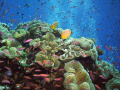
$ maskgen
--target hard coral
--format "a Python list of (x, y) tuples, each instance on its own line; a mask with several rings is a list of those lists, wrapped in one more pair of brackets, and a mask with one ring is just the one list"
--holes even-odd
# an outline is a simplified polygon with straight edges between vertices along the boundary
[(84, 88), (90, 90), (95, 90), (95, 89), (94, 85), (93, 85), (89, 75), (82, 65), (80, 65), (82, 64), (77, 61), (73, 60), (71, 61), (67, 63), (66, 62), (64, 67), (66, 71), (66, 73), (64, 75), (65, 78), (64, 83), (65, 88), (68, 89), (73, 90), (71, 86), (70, 88), (71, 84), (75, 87), (75, 90), (77, 89), (78, 90), (82, 90), (82, 88)]
[(106, 86), (106, 90), (120, 90), (120, 78), (113, 78), (107, 82)]

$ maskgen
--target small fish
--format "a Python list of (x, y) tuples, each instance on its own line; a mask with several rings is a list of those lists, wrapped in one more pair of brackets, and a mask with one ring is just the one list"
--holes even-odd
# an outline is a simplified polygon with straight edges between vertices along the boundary
[(51, 82), (50, 81), (51, 78), (45, 78), (43, 79), (47, 82)]
[(93, 73), (97, 75), (97, 72), (93, 72)]
[(57, 55), (52, 55), (55, 57), (60, 57)]
[(45, 54), (46, 52), (42, 47), (41, 49)]
[(27, 53), (29, 56), (30, 52), (30, 49), (28, 47), (27, 49)]
[(43, 28), (42, 23), (41, 25), (41, 31)]
[(40, 74), (41, 77), (48, 77), (50, 75), (46, 74)]
[(87, 57), (87, 55), (83, 53), (84, 52), (79, 49), (80, 52), (83, 57)]
[(14, 41), (16, 40), (10, 37), (7, 38), (13, 41)]
[(40, 62), (36, 62), (40, 65), (42, 66), (44, 65)]
[(64, 30), (61, 34), (61, 38), (63, 39), (67, 39), (72, 33), (73, 32), (69, 29)]
[(5, 1), (3, 1), (0, 6), (1, 7), (4, 5)]
[(0, 30), (0, 32), (3, 36), (7, 36), (2, 32)]
[(90, 78), (91, 76), (92, 80), (95, 80), (93, 76), (93, 74), (91, 70), (90, 72)]
[(95, 65), (98, 67), (103, 67), (100, 65)]
[(76, 41), (71, 44), (72, 45), (74, 45), (79, 43), (80, 42)]
[(38, 74), (35, 74), (32, 76), (36, 77), (40, 77), (42, 75)]
[(23, 42), (25, 43), (30, 42), (34, 39), (29, 39), (25, 41)]
[(46, 61), (46, 60), (43, 60), (43, 63), (47, 64), (51, 63)]
[(30, 87), (26, 86), (27, 87), (22, 87), (22, 89), (30, 89)]
[(62, 80), (62, 78), (56, 78), (53, 80), (58, 81)]
[(102, 47), (100, 46), (96, 46), (96, 49), (100, 49)]
[(7, 70), (12, 70), (8, 67), (4, 66)]
[(22, 55), (17, 51), (15, 52), (19, 55)]
[(81, 90), (88, 90), (86, 88), (82, 88)]
[(100, 90), (102, 89), (96, 84), (95, 83), (95, 87)]
[(25, 48), (26, 47), (22, 47), (18, 48), (18, 50), (24, 50)]
[(110, 60), (112, 59), (108, 58), (108, 56), (107, 55), (107, 59)]
[(103, 82), (101, 83), (106, 84), (108, 82)]
[(1, 61), (0, 59), (0, 63), (3, 63), (5, 61)]
[(10, 53), (8, 51), (4, 50), (5, 53), (10, 55)]
[(33, 48), (33, 50), (39, 46), (40, 44), (41, 43), (37, 43)]
[(64, 71), (66, 69), (59, 69), (59, 71)]
[(14, 58), (19, 61), (21, 60), (17, 57)]
[(107, 50), (110, 51), (109, 47), (106, 45)]
[(24, 76), (24, 78), (31, 80), (32, 79), (28, 76)]
[(5, 83), (10, 84), (10, 81), (6, 80), (2, 80), (2, 83)]
[(41, 72), (41, 70), (40, 69), (36, 69), (35, 72)]
[(105, 80), (107, 79), (102, 75), (98, 76)]
[(21, 84), (16, 84), (16, 86), (20, 87), (21, 86), (23, 85)]
[(2, 14), (2, 17), (4, 17), (4, 16), (7, 12), (7, 10), (6, 8)]
[(57, 21), (53, 23), (52, 22), (51, 29), (54, 29), (54, 31), (56, 27), (57, 29), (58, 25), (58, 21)]
[(61, 87), (61, 85), (55, 84), (55, 87)]

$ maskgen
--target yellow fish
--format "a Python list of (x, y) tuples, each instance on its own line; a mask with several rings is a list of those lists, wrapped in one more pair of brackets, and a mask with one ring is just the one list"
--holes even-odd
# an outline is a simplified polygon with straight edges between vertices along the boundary
[(54, 31), (56, 27), (57, 29), (58, 25), (58, 21), (57, 21), (53, 23), (52, 22), (51, 29), (54, 29)]
[(61, 34), (61, 38), (63, 39), (67, 39), (71, 34), (73, 32), (69, 29), (64, 30)]

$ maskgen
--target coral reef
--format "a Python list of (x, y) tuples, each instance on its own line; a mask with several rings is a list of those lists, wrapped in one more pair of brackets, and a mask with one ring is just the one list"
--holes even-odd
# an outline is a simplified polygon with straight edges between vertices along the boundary
[(118, 70), (116, 70), (114, 66), (111, 64), (102, 60), (100, 60), (99, 56), (103, 54), (103, 50), (99, 48), (96, 49), (95, 43), (96, 43), (95, 39), (91, 38), (84, 38), (86, 37), (76, 38), (77, 39), (68, 36), (64, 38), (63, 39), (64, 35), (61, 37), (63, 31), (66, 31), (61, 28), (57, 28), (58, 26), (58, 22), (57, 22), (54, 27), (54, 23), (53, 26), (45, 22), (43, 22), (39, 20), (33, 20), (35, 21), (30, 21), (23, 23), (19, 23), (17, 27), (13, 30), (10, 30), (9, 26), (3, 23), (0, 23), (0, 78), (0, 83), (1, 89), (3, 88), (4, 89), (8, 88), (11, 90), (23, 90), (27, 89), (34, 90), (50, 90), (48, 89), (57, 90), (95, 90), (95, 88), (101, 89), (104, 90), (104, 89), (108, 90), (119, 89), (118, 85), (120, 80), (119, 79), (120, 75)]
[(116, 77), (120, 76), (119, 71), (116, 69), (115, 69), (114, 65), (109, 63), (105, 61), (96, 61), (96, 65), (100, 71), (101, 73), (106, 79), (111, 75), (115, 78), (118, 78)]
[(120, 78), (113, 78), (107, 82), (106, 86), (106, 90), (120, 90)]
[(65, 80), (64, 81), (64, 85), (67, 90), (80, 90), (84, 89), (91, 90), (95, 90), (95, 88), (90, 78), (88, 73), (87, 72), (84, 68), (78, 61), (72, 60), (72, 61), (65, 63), (64, 69), (65, 67), (66, 73), (64, 74)]

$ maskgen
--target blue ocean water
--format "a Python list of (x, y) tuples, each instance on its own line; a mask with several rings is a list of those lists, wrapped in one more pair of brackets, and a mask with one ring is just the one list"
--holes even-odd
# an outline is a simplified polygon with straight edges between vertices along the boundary
[[(104, 50), (104, 55), (100, 56), (101, 59), (114, 64), (119, 71), (120, 71), (120, 24), (120, 0), (0, 0), (0, 22), (8, 24), (10, 26), (12, 31), (19, 23), (23, 23), (28, 21), (37, 20), (41, 20), (42, 22), (46, 22), (50, 24), (54, 23), (52, 22), (58, 21), (59, 23), (59, 28), (63, 28), (64, 29), (68, 28), (72, 30), (72, 33), (71, 37), (78, 38), (82, 37), (91, 38), (95, 38), (96, 42), (95, 46), (101, 46), (101, 49)], [(109, 47), (110, 50), (109, 50), (105, 47)]]

